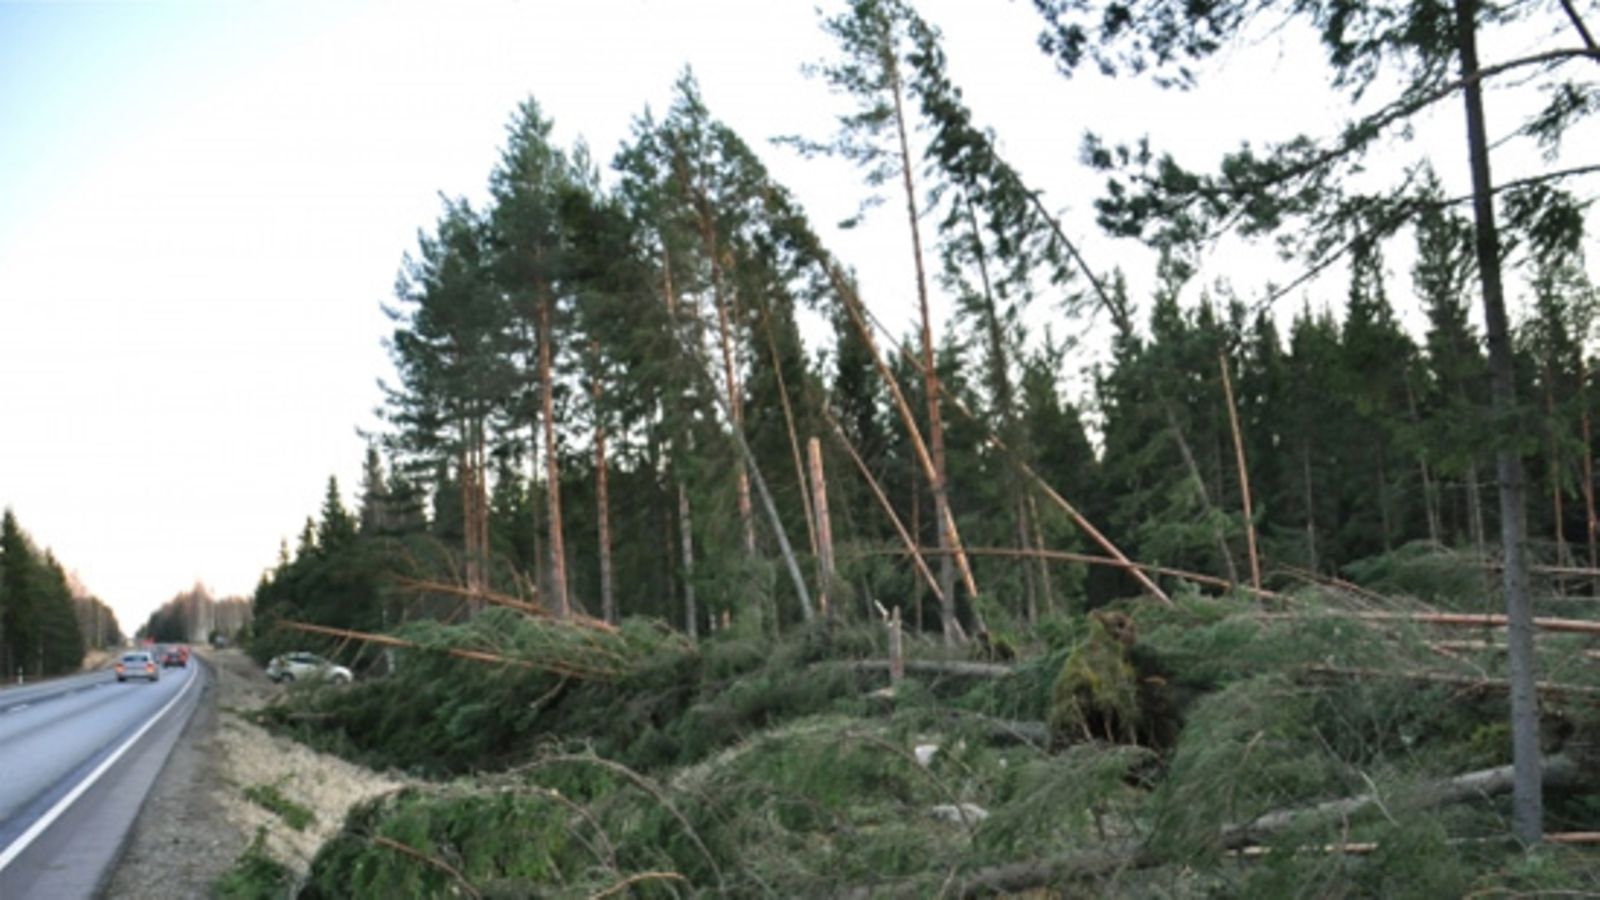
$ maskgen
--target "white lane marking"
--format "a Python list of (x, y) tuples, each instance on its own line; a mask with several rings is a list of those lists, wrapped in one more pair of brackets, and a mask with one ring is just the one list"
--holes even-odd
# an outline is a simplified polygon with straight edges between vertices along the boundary
[(8, 708), (7, 712), (19, 712), (30, 707), (32, 703), (25, 703), (17, 704)]
[(0, 872), (19, 856), (80, 797), (91, 787), (146, 733), (181, 699), (194, 684), (195, 679), (186, 679), (184, 687), (159, 711), (52, 807), (0, 854)]

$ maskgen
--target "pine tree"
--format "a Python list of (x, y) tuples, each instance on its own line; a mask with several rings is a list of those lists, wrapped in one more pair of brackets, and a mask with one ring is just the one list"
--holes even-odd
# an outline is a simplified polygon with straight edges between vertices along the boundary
[[(824, 28), (839, 44), (841, 60), (815, 68), (832, 88), (855, 98), (857, 111), (840, 117), (840, 133), (830, 145), (796, 140), (796, 145), (807, 152), (837, 154), (865, 169), (867, 183), (874, 188), (897, 180), (902, 190), (911, 242), (914, 280), (920, 315), (921, 378), (926, 410), (932, 469), (929, 484), (933, 499), (933, 521), (943, 524), (950, 515), (941, 391), (935, 364), (934, 335), (919, 219), (918, 194), (908, 135), (911, 128), (905, 104), (904, 60), (913, 13), (901, 0), (853, 0), (846, 11), (824, 22)], [(954, 546), (945, 526), (938, 527), (940, 585), (944, 600), (940, 616), (947, 642), (965, 637), (956, 615)]]
[(325, 552), (330, 553), (338, 551), (352, 542), (357, 534), (357, 523), (344, 507), (337, 482), (336, 477), (330, 476), (326, 489), (317, 530), (317, 545)]
[[(515, 381), (505, 353), (505, 300), (492, 281), (492, 253), (486, 221), (464, 202), (448, 202), (432, 236), (420, 235), (418, 255), (406, 257), (395, 291), (399, 305), (385, 309), (397, 326), (388, 345), (401, 383), (386, 388), (384, 414), (394, 429), (387, 440), (394, 450), (433, 470), (435, 505), (452, 506), (440, 493), (450, 488), (459, 493), (457, 522), (434, 520), (435, 532), (446, 533), (457, 523), (464, 553), (467, 588), (473, 594), (485, 587), (488, 544), (487, 459), (490, 420), (510, 405)], [(454, 483), (445, 484), (446, 463), (454, 463)]]
[(378, 535), (392, 532), (396, 524), (391, 502), (390, 488), (377, 447), (370, 443), (364, 456), (360, 501), (357, 517), (360, 532), (364, 535)]
[(562, 512), (561, 442), (556, 430), (557, 360), (561, 332), (566, 329), (570, 300), (563, 256), (567, 243), (561, 215), (568, 194), (582, 189), (565, 154), (550, 143), (552, 125), (532, 99), (524, 101), (508, 129), (509, 141), (490, 180), (495, 203), (491, 216), (497, 247), (497, 277), (510, 302), (509, 333), (522, 342), (523, 372), (532, 372), (538, 388), (537, 412), (527, 411), (520, 417), (541, 423), (544, 454), (547, 541), (550, 564), (548, 590), (551, 607), (562, 616), (570, 614), (565, 537)]

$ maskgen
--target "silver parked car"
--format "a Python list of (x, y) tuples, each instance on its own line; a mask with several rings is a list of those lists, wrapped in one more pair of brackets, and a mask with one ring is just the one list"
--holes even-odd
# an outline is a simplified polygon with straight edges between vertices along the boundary
[(308, 652), (299, 651), (276, 656), (269, 662), (266, 672), (271, 681), (282, 683), (325, 679), (336, 684), (346, 684), (353, 681), (353, 673), (347, 668), (336, 664), (322, 657)]

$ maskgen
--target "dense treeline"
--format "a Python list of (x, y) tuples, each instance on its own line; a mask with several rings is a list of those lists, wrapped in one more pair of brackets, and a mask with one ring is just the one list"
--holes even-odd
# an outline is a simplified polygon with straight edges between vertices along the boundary
[[(1024, 473), (1037, 472), (1133, 559), (1247, 582), (1259, 556), (1269, 579), (1340, 571), (1349, 563), (1420, 539), (1489, 555), (1500, 516), (1486, 488), (1501, 435), (1519, 433), (1534, 482), (1526, 504), (1549, 563), (1595, 561), (1587, 340), (1595, 305), (1575, 236), (1541, 243), (1524, 268), (1530, 305), (1514, 344), (1518, 395), (1529, 399), (1511, 419), (1488, 416), (1488, 366), (1467, 310), (1478, 277), (1472, 226), (1443, 202), (1422, 206), (1406, 233), (1416, 245), (1414, 270), (1396, 278), (1375, 235), (1351, 242), (1346, 296), (1329, 298), (1326, 278), (1286, 324), (1220, 285), (1195, 289), (1181, 248), (1163, 257), (1153, 297), (1129, 297), (1119, 278), (1084, 289), (1059, 228), (973, 118), (944, 72), (937, 33), (903, 5), (860, 3), (827, 24), (845, 53), (824, 77), (861, 104), (830, 142), (794, 141), (803, 151), (839, 153), (862, 164), (873, 190), (904, 183), (919, 299), (942, 287), (958, 312), (941, 330), (924, 313), (920, 336), (883, 335), (851, 279), (747, 144), (713, 117), (686, 75), (666, 116), (641, 115), (605, 181), (586, 148), (553, 147), (550, 123), (531, 100), (514, 115), (485, 209), (452, 200), (403, 266), (391, 312), (397, 380), (386, 392), (388, 475), (370, 459), (359, 531), (392, 535), (424, 530), (459, 553), (454, 574), (469, 599), (484, 588), (537, 595), (550, 610), (663, 616), (693, 634), (739, 614), (808, 618), (823, 601), (848, 615), (871, 615), (873, 600), (907, 607), (908, 619), (949, 635), (1029, 621), (1048, 609), (1089, 607), (1139, 587), (1126, 573), (1031, 559), (1041, 550), (1093, 550), (1065, 513), (1044, 500)], [(1028, 332), (1029, 305), (1046, 299), (1074, 315), (1094, 301), (1112, 314), (1115, 347), (1080, 403), (1062, 394), (1068, 352), (1049, 335)], [(820, 437), (835, 574), (826, 577), (806, 443)], [(303, 536), (294, 564), (338, 552), (326, 515)], [(832, 345), (808, 357), (799, 336), (803, 309), (832, 324)], [(346, 624), (381, 622), (388, 607), (374, 599), (340, 613)], [(1402, 329), (1392, 296), (1426, 312), (1425, 334)], [(926, 570), (907, 565), (896, 521), (929, 558)], [(909, 131), (927, 135), (921, 160), (899, 138)]]
[[(19, 524), (9, 507), (0, 518), (0, 671), (6, 678), (47, 676), (77, 671), (83, 663), (86, 637), (97, 646), (113, 646), (121, 641), (114, 614), (94, 598), (75, 598), (65, 571), (49, 550), (41, 551)], [(87, 616), (99, 629), (86, 631), (80, 622)]]
[[(853, 281), (750, 147), (709, 112), (688, 74), (663, 118), (642, 114), (604, 179), (586, 147), (554, 147), (550, 123), (531, 99), (514, 114), (485, 209), (453, 199), (404, 263), (390, 312), (398, 383), (386, 387), (382, 449), (369, 454), (359, 514), (350, 516), (331, 483), (324, 510), (257, 593), (258, 617), (302, 616), (347, 627), (375, 627), (416, 613), (415, 597), (449, 611), (439, 590), (391, 593), (379, 575), (400, 567), (460, 586), (467, 604), (484, 589), (536, 598), (550, 611), (663, 617), (692, 634), (747, 615), (781, 623), (828, 611), (860, 618), (883, 602), (926, 631), (1012, 630), (1051, 610), (1088, 608), (1141, 589), (1125, 570), (1041, 557), (1040, 550), (1102, 554), (1026, 474), (1035, 471), (1133, 560), (1250, 583), (1254, 555), (1269, 584), (1344, 571), (1350, 563), (1418, 541), (1468, 549), (1489, 564), (1500, 522), (1492, 488), (1496, 446), (1515, 433), (1531, 479), (1526, 504), (1539, 558), (1554, 565), (1596, 566), (1591, 335), (1596, 301), (1575, 236), (1541, 243), (1520, 271), (1527, 303), (1514, 340), (1518, 411), (1491, 417), (1484, 343), (1468, 315), (1478, 277), (1471, 224), (1442, 202), (1424, 208), (1396, 238), (1353, 241), (1343, 297), (1332, 276), (1315, 283), (1286, 322), (1222, 285), (1194, 286), (1183, 253), (1167, 245), (1152, 297), (1130, 297), (1120, 276), (1086, 287), (1058, 227), (974, 119), (944, 72), (937, 32), (900, 4), (858, 3), (828, 24), (845, 56), (822, 74), (861, 105), (831, 141), (794, 144), (861, 162), (873, 191), (902, 185), (919, 256), (905, 292), (945, 291), (955, 318), (906, 336), (883, 333)], [(1084, 398), (1069, 399), (1062, 384), (1077, 365), (1031, 305), (1077, 315), (1093, 302), (1110, 312), (1116, 335)], [(829, 520), (825, 530), (809, 472), (808, 441), (819, 438)], [(808, 355), (800, 337), (806, 311), (832, 326), (831, 342)], [(1415, 243), (1411, 272), (1391, 272), (1383, 252), (1401, 238)], [(1423, 334), (1402, 328), (1397, 303), (1426, 313)], [(926, 578), (912, 564), (897, 521), (927, 558)], [(919, 160), (897, 140), (907, 130), (927, 137)], [(823, 531), (832, 535), (833, 576), (824, 575)]]

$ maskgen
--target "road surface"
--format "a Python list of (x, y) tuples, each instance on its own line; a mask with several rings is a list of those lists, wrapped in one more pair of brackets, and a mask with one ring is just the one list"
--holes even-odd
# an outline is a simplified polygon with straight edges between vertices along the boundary
[(154, 779), (197, 704), (206, 673), (193, 659), (188, 667), (165, 669), (159, 682), (135, 681), (119, 683), (109, 670), (0, 691), (0, 897), (91, 897), (120, 849)]

